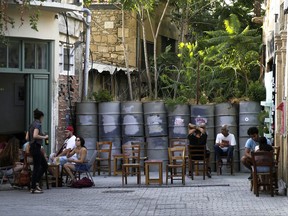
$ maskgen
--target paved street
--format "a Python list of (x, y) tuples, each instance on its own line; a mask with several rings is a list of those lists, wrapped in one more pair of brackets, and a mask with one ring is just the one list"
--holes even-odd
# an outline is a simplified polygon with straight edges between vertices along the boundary
[(145, 215), (163, 215), (167, 216), (171, 215), (198, 215), (241, 216), (245, 215), (258, 216), (272, 215), (275, 216), (288, 216), (288, 198), (285, 196), (280, 196), (276, 195), (272, 197), (268, 194), (262, 192), (258, 198), (250, 191), (250, 183), (247, 179), (248, 173), (236, 173), (234, 177), (227, 174), (218, 177), (214, 172), (211, 179), (202, 180), (202, 176), (196, 176), (193, 182), (190, 178), (186, 177), (186, 186), (182, 186), (179, 180), (172, 185), (171, 184), (160, 186), (153, 185), (146, 187), (144, 176), (142, 178), (142, 183), (141, 187), (136, 186), (136, 177), (128, 177), (128, 186), (122, 188), (120, 176), (113, 176), (109, 177), (105, 175), (95, 176), (94, 179), (96, 186), (92, 188), (80, 189), (74, 189), (66, 187), (59, 188), (45, 189), (43, 194), (31, 194), (26, 190), (17, 190), (12, 188), (7, 184), (0, 186), (0, 196), (1, 216), (14, 216), (19, 215), (28, 216), (55, 216), (59, 215), (66, 216), (96, 216)]

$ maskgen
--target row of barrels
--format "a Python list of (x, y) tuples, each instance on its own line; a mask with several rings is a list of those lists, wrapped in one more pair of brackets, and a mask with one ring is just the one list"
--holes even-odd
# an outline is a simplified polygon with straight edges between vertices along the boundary
[(244, 153), (244, 147), (245, 143), (248, 138), (247, 131), (249, 127), (258, 125), (257, 116), (261, 109), (259, 103), (255, 102), (241, 102), (238, 104), (225, 103), (204, 105), (187, 105), (167, 106), (163, 101), (147, 102), (139, 102), (135, 101), (121, 102), (104, 102), (100, 103), (90, 102), (82, 102), (76, 104), (76, 130), (77, 134), (85, 138), (88, 151), (91, 155), (96, 146), (97, 141), (113, 141), (112, 154), (120, 154), (122, 145), (134, 141), (147, 142), (147, 156), (151, 159), (162, 159), (165, 165), (168, 159), (167, 150), (169, 144), (169, 140), (176, 139), (186, 139), (187, 135), (187, 127), (188, 123), (198, 124), (205, 123), (208, 136), (207, 144), (211, 151), (211, 156), (212, 168), (214, 163), (214, 145), (216, 136), (223, 124), (229, 125), (230, 132), (234, 134), (238, 144), (235, 150), (234, 163), (234, 169), (237, 170), (245, 171), (244, 167), (240, 166), (239, 159)]

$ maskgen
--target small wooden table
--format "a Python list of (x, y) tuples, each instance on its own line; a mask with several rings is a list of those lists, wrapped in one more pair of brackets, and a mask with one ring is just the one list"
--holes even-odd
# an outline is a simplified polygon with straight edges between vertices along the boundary
[[(146, 160), (145, 163), (145, 181), (146, 185), (149, 185), (151, 183), (156, 183), (160, 185), (164, 184), (163, 183), (163, 178), (162, 174), (163, 170), (163, 161), (161, 160)], [(150, 173), (149, 168), (151, 165), (155, 165), (158, 166), (159, 178), (150, 178), (149, 173)]]

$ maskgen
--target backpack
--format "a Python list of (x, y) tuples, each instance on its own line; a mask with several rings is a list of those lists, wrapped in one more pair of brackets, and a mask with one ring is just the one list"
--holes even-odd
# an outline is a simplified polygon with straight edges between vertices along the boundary
[(88, 178), (87, 177), (83, 177), (83, 178), (72, 183), (71, 187), (76, 188), (91, 187), (93, 186), (93, 182)]

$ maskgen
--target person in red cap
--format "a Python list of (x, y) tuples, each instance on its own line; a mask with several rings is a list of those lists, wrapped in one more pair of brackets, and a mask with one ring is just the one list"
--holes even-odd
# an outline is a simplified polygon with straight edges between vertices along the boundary
[(62, 146), (58, 151), (57, 153), (51, 153), (49, 157), (49, 163), (54, 164), (58, 164), (63, 165), (67, 162), (67, 158), (66, 155), (76, 147), (75, 141), (77, 136), (73, 135), (74, 131), (74, 129), (72, 126), (68, 126), (65, 130), (65, 134), (66, 138), (63, 145)]

